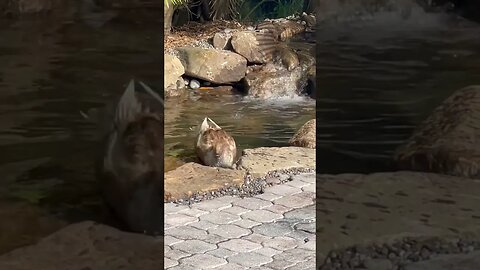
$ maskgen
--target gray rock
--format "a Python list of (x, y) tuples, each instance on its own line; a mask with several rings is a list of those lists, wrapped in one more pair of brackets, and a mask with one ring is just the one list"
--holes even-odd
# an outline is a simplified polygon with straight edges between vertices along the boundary
[(213, 38), (213, 44), (214, 48), (219, 49), (221, 50), (226, 49), (229, 44), (231, 36), (230, 36), (224, 32), (225, 33), (216, 33)]

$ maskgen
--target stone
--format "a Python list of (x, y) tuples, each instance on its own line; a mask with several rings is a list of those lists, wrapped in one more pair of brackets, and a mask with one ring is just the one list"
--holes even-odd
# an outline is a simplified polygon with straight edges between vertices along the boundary
[(227, 261), (224, 259), (216, 257), (212, 255), (204, 254), (197, 254), (190, 257), (185, 258), (180, 261), (182, 265), (183, 264), (188, 265), (196, 267), (195, 269), (205, 269), (218, 267), (227, 264)]
[[(0, 269), (28, 270), (33, 269), (74, 269), (94, 269), (111, 270), (123, 268), (128, 269), (136, 269), (140, 267), (145, 270), (152, 270), (157, 269), (164, 263), (164, 257), (158, 255), (164, 253), (164, 244), (161, 239), (146, 235), (123, 232), (111, 227), (88, 221), (70, 225), (40, 240), (37, 244), (17, 249), (0, 256)], [(173, 262), (167, 262), (174, 266)], [(124, 247), (135, 247), (134, 249)]]
[(283, 218), (283, 215), (265, 210), (261, 209), (257, 209), (259, 210), (254, 210), (250, 212), (246, 213), (242, 215), (242, 218), (250, 219), (250, 220), (262, 223), (272, 222), (279, 219)]
[(262, 248), (262, 245), (247, 240), (241, 239), (233, 239), (226, 241), (219, 244), (217, 245), (220, 247), (237, 252), (250, 252), (254, 250)]
[(298, 241), (294, 239), (289, 237), (282, 236), (280, 237), (275, 237), (272, 239), (264, 242), (263, 244), (265, 247), (269, 247), (274, 249), (277, 250), (283, 251), (295, 248), (297, 245), (298, 247)]
[(240, 31), (232, 34), (231, 43), (234, 51), (239, 54), (246, 58), (250, 63), (255, 63), (260, 64), (268, 62), (267, 54), (261, 50), (258, 40), (257, 36), (261, 34), (250, 31)]
[[(477, 239), (480, 235), (480, 210), (478, 206), (480, 202), (480, 181), (471, 179), (428, 173), (400, 171), (396, 172), (366, 174), (324, 175), (320, 173), (317, 177), (316, 212), (317, 240), (318, 244), (317, 251), (326, 255), (333, 249), (341, 249), (360, 244), (371, 243), (400, 241), (409, 236), (436, 237), (454, 237), (468, 233)], [(357, 218), (351, 219), (346, 217), (354, 212)]]
[(253, 66), (248, 67), (247, 74), (242, 80), (242, 84), (247, 95), (254, 98), (264, 99), (279, 98), (293, 98), (304, 94), (304, 91), (307, 84), (307, 80), (302, 69), (296, 69), (289, 71), (285, 67), (272, 63), (268, 63), (259, 67)]
[(289, 144), (293, 146), (312, 148), (315, 149), (316, 147), (316, 119), (312, 119), (305, 123), (295, 134), (289, 141)]
[(231, 36), (227, 35), (228, 34), (221, 32), (217, 32), (219, 33), (215, 33), (215, 34), (212, 41), (213, 45), (214, 48), (222, 50), (227, 49), (229, 46)]
[(194, 222), (198, 221), (198, 217), (194, 217), (183, 214), (175, 213), (177, 214), (173, 214), (167, 215), (165, 217), (165, 223), (174, 227), (179, 226), (187, 225)]
[(247, 69), (247, 60), (240, 55), (233, 52), (211, 49), (188, 47), (178, 48), (179, 58), (185, 68), (185, 74), (192, 77), (218, 84), (222, 84), (236, 82), (240, 81), (245, 76)]
[(245, 171), (204, 166), (197, 163), (188, 163), (176, 169), (165, 173), (164, 183), (165, 189), (165, 201), (170, 201), (183, 198), (187, 198), (196, 192), (206, 192), (213, 191), (232, 186), (241, 186), (244, 182)]
[(168, 54), (164, 54), (164, 87), (166, 96), (173, 96), (177, 95), (177, 80), (183, 80), (181, 76), (185, 73), (185, 69), (180, 61), (176, 56)]
[(250, 234), (250, 230), (234, 225), (229, 224), (227, 225), (221, 225), (208, 231), (211, 234), (215, 234), (228, 239), (237, 238)]
[(275, 204), (278, 204), (293, 208), (301, 208), (315, 203), (314, 198), (315, 200), (315, 193), (307, 192), (303, 191), (305, 192), (300, 192), (297, 194), (290, 196), (286, 196), (274, 201)]
[(201, 86), (199, 81), (194, 79), (190, 80), (190, 81), (189, 85), (191, 89), (197, 89), (201, 87), (199, 86)]
[(271, 258), (257, 253), (251, 252), (247, 252), (249, 253), (240, 253), (229, 258), (229, 262), (231, 262), (244, 266), (248, 267), (252, 267), (261, 266), (270, 262), (274, 259)]
[(406, 144), (400, 147), (396, 152), (395, 159), (401, 169), (431, 172), (474, 178), (480, 178), (480, 150), (479, 146), (480, 138), (480, 85), (466, 87), (457, 91), (448, 98), (432, 112), (432, 113), (424, 122), (420, 124)]
[(216, 249), (216, 246), (213, 244), (207, 243), (203, 241), (193, 239), (195, 240), (187, 240), (177, 244), (171, 246), (174, 250), (175, 249), (191, 254), (197, 254), (204, 253), (208, 251)]
[(243, 150), (242, 156), (239, 161), (239, 167), (249, 172), (253, 177), (262, 177), (273, 170), (284, 170), (296, 168), (314, 169), (315, 167), (316, 153), (314, 149), (295, 147), (259, 147), (261, 148), (247, 149)]
[(223, 224), (229, 224), (236, 221), (240, 220), (240, 217), (236, 215), (231, 214), (224, 212), (214, 212), (209, 214), (201, 216), (200, 219), (203, 221), (207, 221), (216, 224), (220, 225)]
[(271, 202), (267, 201), (257, 198), (252, 198), (248, 197), (236, 201), (234, 204), (234, 205), (245, 208), (246, 209), (252, 210), (261, 209), (271, 206), (272, 204)]

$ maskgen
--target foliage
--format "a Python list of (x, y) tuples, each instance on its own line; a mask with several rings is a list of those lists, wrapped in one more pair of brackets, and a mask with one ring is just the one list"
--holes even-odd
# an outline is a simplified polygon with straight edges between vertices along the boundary
[(239, 8), (238, 19), (243, 21), (254, 20), (262, 20), (266, 18), (280, 18), (295, 14), (300, 14), (303, 10), (303, 1), (295, 0), (245, 0)]

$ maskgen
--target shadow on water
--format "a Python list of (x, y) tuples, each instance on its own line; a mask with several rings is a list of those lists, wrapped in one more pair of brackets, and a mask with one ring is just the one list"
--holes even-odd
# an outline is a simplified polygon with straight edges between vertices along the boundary
[(454, 91), (466, 86), (480, 83), (480, 25), (450, 15), (425, 13), (419, 8), (413, 8), (407, 16), (402, 10), (375, 13), (356, 18), (346, 16), (342, 21), (340, 12), (334, 21), (324, 21), (317, 31), (317, 69), (319, 96), (317, 103), (317, 138), (319, 162), (318, 173), (337, 173), (354, 172), (363, 173), (394, 170), (392, 159), (395, 149), (409, 137), (416, 125), (426, 118), (433, 109)]
[(104, 107), (121, 94), (131, 78), (140, 79), (155, 89), (161, 89), (161, 71), (159, 67), (161, 59), (160, 23), (129, 24), (124, 20), (113, 20), (104, 24), (88, 23), (88, 21), (41, 19), (40, 17), (0, 23), (0, 157), (0, 211), (2, 218), (0, 222), (0, 253), (21, 245), (28, 244), (68, 223), (84, 220), (111, 221), (105, 214), (97, 191), (93, 160), (99, 149), (99, 138), (98, 127), (84, 120), (79, 112)]

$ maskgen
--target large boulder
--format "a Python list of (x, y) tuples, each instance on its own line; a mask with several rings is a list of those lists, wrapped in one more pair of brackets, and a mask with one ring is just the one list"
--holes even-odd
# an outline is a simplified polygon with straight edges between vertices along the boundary
[(311, 73), (311, 69), (315, 64), (315, 59), (303, 52), (299, 53), (295, 52), (291, 48), (279, 46), (274, 53), (274, 62), (270, 62), (264, 65), (258, 66), (252, 66), (248, 67), (247, 75), (242, 81), (246, 94), (253, 97), (266, 99), (270, 98), (285, 97), (292, 97), (312, 92), (311, 87), (309, 88), (309, 81), (312, 77)]
[(258, 63), (256, 64), (266, 63), (269, 59), (266, 52), (259, 42), (259, 34), (252, 31), (241, 31), (233, 33), (231, 40), (231, 44), (234, 51), (243, 56), (251, 63)]
[(163, 265), (163, 259), (164, 245), (163, 238), (157, 238), (140, 234), (127, 233), (108, 226), (102, 225), (90, 221), (86, 221), (68, 226), (46, 237), (34, 245), (21, 248), (0, 256), (0, 269), (19, 270), (29, 270), (33, 269), (44, 270), (77, 270), (81, 269), (100, 270), (133, 269), (152, 270), (160, 269)]
[(247, 60), (240, 55), (233, 52), (213, 49), (208, 49), (192, 47), (178, 48), (179, 58), (185, 68), (185, 74), (192, 77), (219, 84), (238, 82), (245, 76), (247, 68)]
[(177, 57), (173, 55), (165, 54), (164, 57), (164, 82), (165, 96), (172, 96), (177, 95), (179, 83), (180, 79), (183, 83), (183, 79), (181, 76), (185, 73), (185, 69), (180, 61)]
[(442, 103), (416, 130), (406, 144), (399, 148), (395, 156), (395, 159), (400, 167), (405, 169), (434, 172), (458, 176), (472, 177), (476, 178), (480, 177), (480, 86), (470, 86), (457, 91)]
[(293, 146), (303, 147), (310, 148), (316, 148), (316, 119), (312, 119), (305, 123), (289, 141), (289, 143)]

